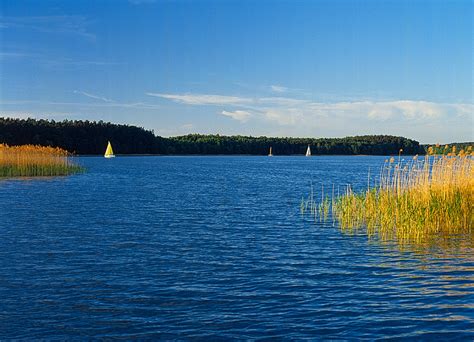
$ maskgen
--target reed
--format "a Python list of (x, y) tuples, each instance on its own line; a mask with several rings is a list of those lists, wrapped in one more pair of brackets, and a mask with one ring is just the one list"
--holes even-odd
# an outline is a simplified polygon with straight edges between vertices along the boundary
[(82, 171), (82, 168), (72, 162), (72, 155), (68, 152), (62, 149), (58, 148), (31, 145), (13, 146), (9, 146), (4, 144), (0, 144), (0, 177), (17, 177), (60, 176), (68, 175)]
[[(333, 217), (338, 221), (342, 229), (349, 232), (356, 229), (362, 228), (366, 229), (369, 236), (377, 235), (383, 239), (394, 239), (400, 242), (415, 243), (425, 242), (431, 239), (445, 238), (467, 234), (474, 238), (473, 218), (474, 188), (474, 155), (471, 147), (456, 153), (455, 148), (443, 147), (443, 151), (449, 149), (449, 152), (442, 155), (430, 154), (421, 159), (416, 156), (407, 163), (400, 160), (401, 150), (397, 162), (392, 158), (386, 161), (381, 170), (378, 184), (371, 188), (369, 181), (366, 191), (355, 193), (349, 185), (341, 196), (333, 197), (331, 203)], [(312, 207), (319, 206), (313, 203)], [(433, 148), (430, 152), (437, 151)], [(324, 200), (320, 205), (324, 205)]]

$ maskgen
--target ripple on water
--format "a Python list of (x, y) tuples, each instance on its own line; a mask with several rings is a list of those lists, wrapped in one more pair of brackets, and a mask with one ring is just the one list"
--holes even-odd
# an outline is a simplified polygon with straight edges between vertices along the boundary
[(396, 244), (367, 239), (364, 233), (344, 234), (330, 223), (309, 220), (298, 214), (301, 197), (306, 196), (310, 181), (319, 197), (319, 184), (329, 181), (342, 185), (361, 179), (360, 187), (364, 186), (368, 169), (376, 169), (385, 157), (262, 158), (258, 157), (138, 157), (117, 159), (105, 163), (102, 158), (80, 158), (88, 170), (86, 174), (57, 179), (0, 182), (0, 337), (6, 339), (82, 339), (86, 338), (169, 339), (197, 338), (206, 340), (251, 339), (299, 339), (321, 337), (336, 339), (376, 339), (382, 337), (397, 339), (472, 340), (474, 336), (474, 249), (460, 237), (460, 242), (446, 248), (400, 249)]

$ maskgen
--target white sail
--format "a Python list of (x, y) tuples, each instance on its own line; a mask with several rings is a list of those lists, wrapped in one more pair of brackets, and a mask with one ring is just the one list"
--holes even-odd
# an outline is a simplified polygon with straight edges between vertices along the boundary
[(273, 156), (272, 152), (272, 148), (271, 146), (269, 152), (268, 156)]
[(311, 156), (311, 150), (309, 144), (307, 148), (306, 154), (307, 158), (309, 156)]

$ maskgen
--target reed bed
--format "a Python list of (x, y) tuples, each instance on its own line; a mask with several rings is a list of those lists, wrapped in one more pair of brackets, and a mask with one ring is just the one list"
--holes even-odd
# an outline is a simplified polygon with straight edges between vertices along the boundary
[(0, 144), (0, 177), (15, 177), (62, 176), (77, 173), (82, 171), (81, 167), (72, 162), (72, 155), (63, 149), (50, 147), (30, 145), (14, 146), (9, 146), (4, 144)]
[(319, 204), (311, 200), (302, 203), (302, 212), (309, 208), (314, 216), (324, 217), (330, 205), (333, 218), (338, 221), (342, 230), (350, 232), (360, 228), (366, 229), (369, 236), (376, 235), (384, 240), (394, 239), (403, 243), (419, 243), (431, 240), (445, 239), (467, 235), (474, 239), (473, 205), (474, 201), (474, 154), (471, 148), (457, 152), (455, 148), (443, 147), (444, 155), (434, 154), (435, 149), (431, 147), (430, 154), (421, 159), (416, 156), (408, 162), (400, 161), (400, 154), (397, 161), (392, 157), (384, 163), (378, 178), (378, 184), (371, 188), (369, 176), (367, 190), (355, 193), (349, 185), (341, 196), (323, 197)]

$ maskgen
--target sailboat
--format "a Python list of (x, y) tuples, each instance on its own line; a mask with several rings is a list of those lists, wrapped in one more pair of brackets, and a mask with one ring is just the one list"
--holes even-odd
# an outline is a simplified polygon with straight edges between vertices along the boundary
[(111, 158), (115, 157), (110, 141), (108, 141), (108, 143), (104, 156), (106, 158)]
[(305, 157), (306, 156), (307, 157), (311, 156), (311, 152), (310, 145), (308, 145), (306, 153)]
[(271, 156), (269, 157), (273, 156), (272, 151), (272, 147), (270, 147), (268, 156)]

